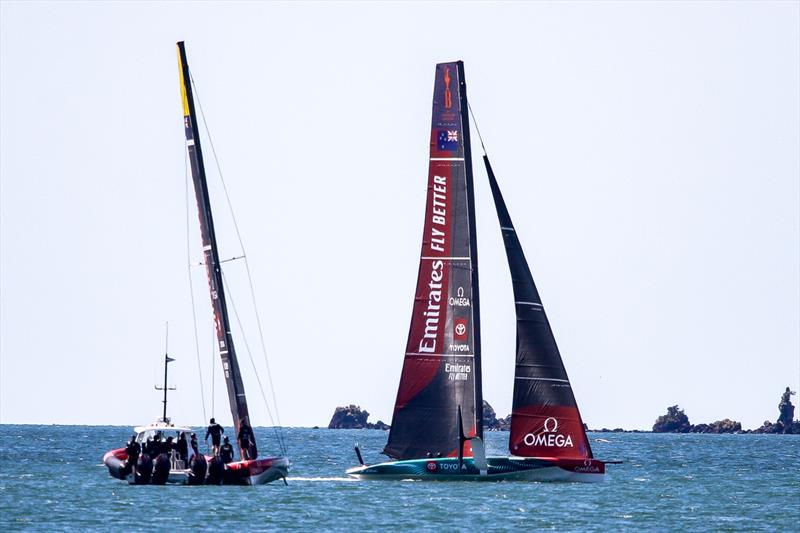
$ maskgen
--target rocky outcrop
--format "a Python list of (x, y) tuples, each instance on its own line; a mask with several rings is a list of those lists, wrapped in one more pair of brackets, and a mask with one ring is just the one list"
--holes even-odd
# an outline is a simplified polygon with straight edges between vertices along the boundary
[(374, 424), (370, 423), (366, 424), (368, 429), (389, 430), (391, 426), (387, 424), (380, 420)]
[(374, 424), (368, 422), (369, 413), (358, 406), (352, 404), (346, 407), (337, 407), (328, 426), (328, 429), (373, 429), (387, 430), (391, 427), (380, 420)]
[(505, 418), (498, 419), (495, 411), (487, 401), (483, 400), (483, 424), (484, 430), (491, 431), (506, 431), (510, 429), (511, 415), (509, 415)]
[(669, 407), (666, 414), (658, 417), (652, 429), (653, 433), (688, 433), (692, 427), (686, 414), (676, 405)]
[(800, 420), (795, 420), (789, 424), (785, 424), (782, 422), (772, 423), (768, 421), (764, 421), (763, 425), (757, 429), (745, 431), (745, 433), (768, 434), (796, 434), (800, 435)]
[(743, 433), (786, 434), (800, 434), (800, 420), (796, 420), (786, 424), (780, 421), (773, 423), (766, 420), (761, 427), (753, 430), (742, 430), (741, 423), (727, 418), (708, 424), (703, 423), (695, 425), (690, 424), (689, 419), (682, 409), (676, 405), (668, 408), (667, 414), (659, 417), (653, 427), (653, 433), (695, 433), (718, 434)]
[(711, 433), (715, 434), (730, 433), (740, 433), (742, 430), (740, 422), (734, 421), (726, 418), (726, 419), (708, 424), (700, 423), (702, 424), (693, 425), (690, 430), (691, 433)]

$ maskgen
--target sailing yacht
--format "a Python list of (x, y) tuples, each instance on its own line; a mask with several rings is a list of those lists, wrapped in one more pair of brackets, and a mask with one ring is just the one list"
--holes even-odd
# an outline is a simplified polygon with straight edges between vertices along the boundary
[(523, 251), (487, 156), (483, 156), (508, 257), (516, 311), (517, 337), (512, 418), (507, 457), (487, 457), (483, 441), (480, 310), (478, 264), (468, 104), (463, 61), (436, 65), (425, 219), (417, 285), (404, 360), (388, 442), (382, 452), (393, 460), (373, 465), (364, 464), (359, 448), (355, 449), (362, 465), (347, 470), (347, 474), (360, 479), (602, 481), (606, 462), (594, 458), (565, 368)]
[[(251, 424), (247, 401), (232, 334), (222, 273), (201, 145), (191, 79), (184, 43), (178, 41), (177, 46), (183, 119), (186, 142), (197, 206), (205, 268), (207, 273), (210, 298), (215, 323), (216, 347), (221, 360), (235, 432), (240, 436), (242, 427)], [(200, 476), (199, 467), (196, 475), (168, 476), (167, 481), (184, 482), (258, 485), (287, 477), (290, 462), (284, 455), (260, 457), (254, 433), (250, 427), (248, 440), (236, 439), (241, 459), (224, 465), (219, 457), (204, 457), (209, 467), (203, 470), (204, 476)], [(123, 478), (135, 483), (148, 483), (142, 478), (131, 473), (133, 465), (125, 465), (128, 458), (124, 448), (108, 452), (103, 460), (112, 476)], [(174, 429), (164, 413), (164, 419), (158, 424), (137, 429), (137, 440), (141, 443), (150, 435)], [(155, 457), (153, 479), (158, 480), (159, 457)], [(179, 465), (184, 468), (194, 472), (193, 465)], [(143, 461), (144, 453), (138, 458)]]

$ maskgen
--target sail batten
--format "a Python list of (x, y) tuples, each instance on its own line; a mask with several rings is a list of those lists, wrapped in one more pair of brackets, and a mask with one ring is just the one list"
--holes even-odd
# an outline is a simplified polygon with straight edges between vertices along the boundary
[[(437, 64), (434, 91), (426, 208), (417, 286), (402, 371), (389, 438), (383, 453), (400, 460), (440, 456), (457, 457), (459, 450), (459, 407), (466, 437), (481, 435), (480, 348), (478, 309), (477, 259), (474, 226), (474, 208), (464, 72), (462, 62)], [(465, 442), (462, 452), (471, 456), (471, 446)]]
[[(233, 342), (215, 231), (198, 127), (190, 74), (183, 42), (177, 42), (181, 90), (181, 95), (187, 148), (198, 210), (204, 260), (208, 281), (217, 339), (217, 347), (222, 363), (234, 427), (238, 433), (243, 422), (250, 425), (248, 409), (243, 382)], [(256, 439), (252, 436), (248, 456), (252, 458), (257, 457)]]
[(543, 305), (488, 158), (483, 156), (503, 238), (512, 279), (517, 323), (516, 361), (509, 451), (515, 456), (536, 457), (592, 458), (592, 452), (565, 368)]

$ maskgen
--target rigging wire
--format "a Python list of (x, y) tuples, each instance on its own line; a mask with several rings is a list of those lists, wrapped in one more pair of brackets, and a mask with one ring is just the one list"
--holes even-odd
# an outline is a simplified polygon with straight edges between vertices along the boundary
[[(189, 187), (189, 176), (188, 149), (185, 152), (185, 190), (186, 232), (187, 268), (192, 308), (195, 345), (196, 355), (200, 385), (200, 390), (201, 402), (203, 413), (203, 421), (208, 420), (206, 416), (205, 393), (201, 364), (197, 322), (197, 317), (193, 286), (192, 277), (192, 270), (190, 240)], [(213, 395), (212, 397), (212, 413), (213, 411)]]
[(475, 126), (484, 155), (484, 156), (488, 156), (485, 147), (478, 125), (477, 121), (471, 107), (469, 101), (467, 101), (469, 113)]
[[(283, 427), (280, 419), (276, 394), (264, 339), (263, 329), (255, 296), (255, 292), (249, 263), (237, 221), (233, 209), (231, 201), (214, 145), (203, 109), (201, 100), (194, 80), (190, 73), (190, 79), (198, 105), (206, 133), (225, 196), (228, 207), (244, 261), (250, 292), (253, 307), (264, 361), (267, 372), (267, 377), (272, 398), (272, 404), (275, 409), (275, 418), (278, 427)], [(270, 410), (266, 398), (262, 389), (262, 394), (268, 413)], [(261, 381), (254, 363), (253, 364), (255, 373), (260, 387)], [(280, 442), (285, 451), (281, 436)]]
[(218, 342), (216, 337), (216, 333), (212, 328), (212, 348), (210, 352), (211, 354), (211, 374), (212, 378), (211, 395), (211, 413), (212, 417), (215, 417), (215, 378), (216, 372), (213, 371), (216, 367), (216, 347)]
[[(245, 348), (254, 371), (261, 395), (266, 407), (268, 415), (273, 426), (276, 438), (283, 454), (286, 455), (286, 447), (279, 429), (280, 426), (276, 426), (274, 417), (268, 403), (261, 379), (257, 371), (256, 365), (246, 336), (243, 334), (242, 337)], [(220, 269), (227, 296), (233, 310), (239, 328), (242, 333), (244, 329), (234, 299), (232, 289), (225, 276), (224, 271)]]

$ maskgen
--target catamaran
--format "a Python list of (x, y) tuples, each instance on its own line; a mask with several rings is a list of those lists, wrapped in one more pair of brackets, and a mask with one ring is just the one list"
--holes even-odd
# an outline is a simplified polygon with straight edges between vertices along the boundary
[[(191, 79), (184, 43), (177, 42), (182, 107), (187, 148), (198, 211), (204, 261), (214, 318), (217, 348), (222, 364), (235, 432), (238, 436), (243, 425), (251, 425), (243, 381), (235, 351), (222, 273), (200, 140)], [(159, 481), (196, 484), (213, 483), (259, 485), (281, 478), (285, 481), (290, 463), (286, 456), (259, 457), (255, 436), (250, 428), (249, 439), (236, 439), (241, 459), (221, 466), (219, 456), (204, 458), (209, 467), (201, 469), (205, 476), (200, 475), (200, 469), (195, 473), (194, 465), (181, 464), (171, 457), (170, 476), (158, 476), (159, 458), (154, 461), (153, 480)], [(147, 483), (152, 481), (149, 475), (144, 478), (129, 466), (120, 465), (127, 460), (127, 454), (123, 448), (108, 452), (103, 460), (112, 476), (127, 479), (133, 483)], [(166, 416), (166, 393), (165, 389), (164, 416), (157, 423), (142, 427), (136, 428), (136, 440), (142, 445), (149, 436), (183, 430), (191, 431), (187, 428), (176, 428)], [(164, 388), (166, 387), (166, 360)], [(282, 440), (278, 439), (282, 449)], [(162, 465), (168, 464), (162, 459)]]
[(511, 274), (516, 311), (517, 337), (512, 416), (508, 457), (487, 457), (483, 440), (479, 282), (469, 116), (463, 61), (437, 64), (435, 78), (425, 221), (416, 292), (402, 372), (388, 442), (382, 452), (394, 460), (372, 465), (364, 464), (360, 450), (355, 448), (361, 465), (347, 470), (347, 474), (360, 479), (602, 481), (606, 462), (594, 458), (569, 380), (542, 303), (487, 155), (483, 157), (497, 212)]

